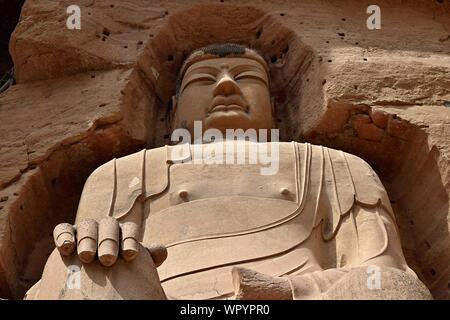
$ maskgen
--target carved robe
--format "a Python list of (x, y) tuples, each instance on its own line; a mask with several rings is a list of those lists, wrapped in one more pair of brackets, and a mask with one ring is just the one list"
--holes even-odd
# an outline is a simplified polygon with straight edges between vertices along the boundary
[[(391, 240), (386, 225), (396, 226), (389, 199), (378, 177), (366, 162), (350, 154), (320, 146), (292, 142), (279, 144), (279, 172), (272, 176), (261, 176), (259, 164), (230, 165), (226, 164), (196, 164), (192, 162), (193, 147), (172, 146), (142, 151), (126, 157), (112, 160), (96, 170), (85, 184), (76, 219), (112, 216), (122, 221), (130, 218), (136, 205), (142, 210), (142, 241), (146, 244), (157, 242), (168, 246), (168, 258), (158, 269), (163, 288), (169, 297), (188, 299), (213, 299), (230, 297), (233, 293), (230, 270), (234, 266), (243, 266), (271, 276), (292, 276), (325, 269), (356, 266), (385, 252)], [(358, 236), (364, 233), (372, 235), (370, 243)], [(249, 145), (254, 142), (237, 142)]]

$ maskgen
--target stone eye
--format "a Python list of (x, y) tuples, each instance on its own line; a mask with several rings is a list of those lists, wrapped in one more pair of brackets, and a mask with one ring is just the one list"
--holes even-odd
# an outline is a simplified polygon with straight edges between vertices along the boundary
[(181, 92), (187, 87), (194, 83), (202, 85), (210, 85), (215, 83), (216, 81), (216, 77), (212, 75), (208, 74), (198, 74), (190, 77), (188, 79), (184, 85), (183, 86), (180, 92)]
[(235, 81), (250, 79), (260, 80), (264, 80), (258, 74), (258, 73), (250, 71), (245, 71), (247, 72), (242, 72), (238, 74), (234, 77)]
[(210, 74), (199, 74), (192, 77), (192, 81), (200, 81), (214, 83), (216, 82), (216, 77)]

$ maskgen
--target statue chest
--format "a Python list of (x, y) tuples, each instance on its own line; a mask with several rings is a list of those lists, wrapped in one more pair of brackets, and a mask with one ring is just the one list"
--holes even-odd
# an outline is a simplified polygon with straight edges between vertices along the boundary
[[(192, 162), (172, 164), (167, 172), (168, 187), (159, 197), (148, 199), (145, 204), (146, 221), (143, 243), (162, 243), (167, 247), (169, 255), (168, 260), (158, 269), (163, 282), (186, 273), (194, 273), (199, 270), (250, 260), (259, 259), (282, 252), (293, 245), (303, 233), (295, 224), (279, 225), (298, 210), (298, 164), (291, 144), (286, 144), (280, 147), (280, 155), (277, 165), (277, 172), (272, 175), (262, 175), (260, 164), (196, 164)], [(293, 269), (299, 265), (294, 261)]]
[(168, 186), (165, 192), (156, 198), (147, 200), (145, 205), (146, 223), (145, 242), (155, 240), (165, 244), (208, 235), (238, 232), (258, 227), (279, 220), (295, 211), (298, 205), (298, 198), (295, 156), (289, 143), (281, 147), (276, 173), (272, 175), (261, 175), (261, 164), (200, 164), (191, 162), (173, 164), (167, 172), (168, 178)]
[(244, 196), (296, 201), (296, 186), (292, 163), (288, 161), (283, 162), (276, 175), (260, 175), (260, 165), (238, 165), (196, 164), (176, 164), (171, 167), (169, 173), (170, 186), (166, 195), (168, 206), (173, 206), (192, 201), (209, 198), (233, 196)]

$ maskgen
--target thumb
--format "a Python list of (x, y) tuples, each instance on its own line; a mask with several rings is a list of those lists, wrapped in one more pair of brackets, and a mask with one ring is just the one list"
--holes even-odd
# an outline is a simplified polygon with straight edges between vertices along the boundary
[(151, 255), (156, 267), (159, 267), (166, 259), (168, 254), (167, 249), (164, 245), (160, 244), (150, 244), (149, 246), (145, 246)]

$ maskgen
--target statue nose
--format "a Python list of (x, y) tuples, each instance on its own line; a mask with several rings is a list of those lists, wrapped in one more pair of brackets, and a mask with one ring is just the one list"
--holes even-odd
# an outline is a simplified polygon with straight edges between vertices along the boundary
[(235, 94), (242, 94), (242, 93), (237, 83), (228, 74), (224, 74), (219, 80), (217, 83), (213, 93), (215, 97), (216, 96), (220, 95), (227, 96)]

